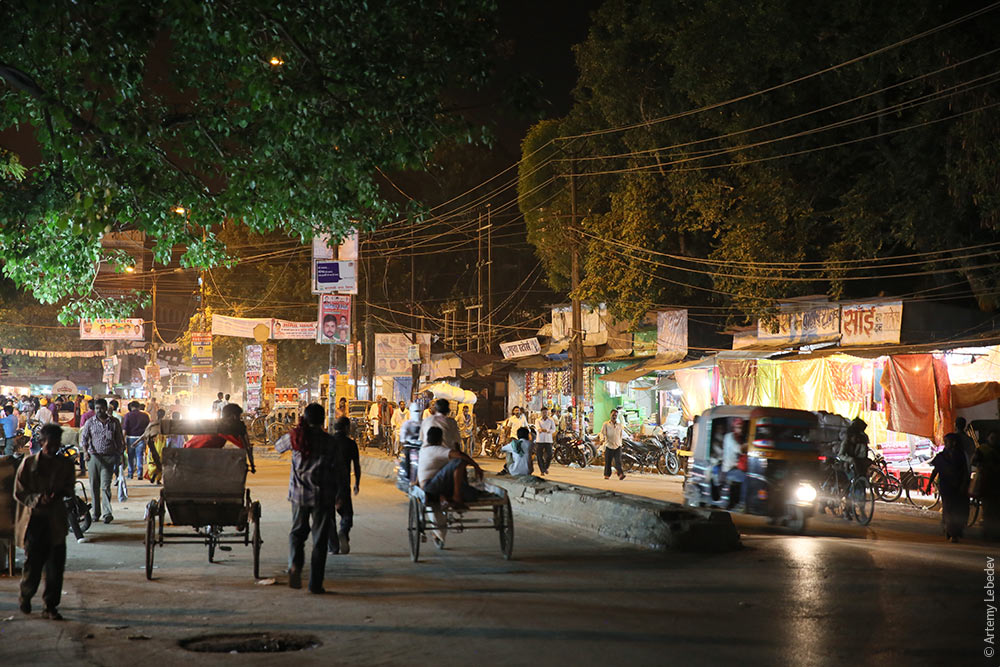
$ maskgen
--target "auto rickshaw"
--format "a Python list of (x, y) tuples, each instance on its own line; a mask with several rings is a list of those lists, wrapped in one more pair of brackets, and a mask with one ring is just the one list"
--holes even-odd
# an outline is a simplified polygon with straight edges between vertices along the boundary
[[(696, 507), (711, 507), (769, 517), (773, 522), (800, 533), (804, 531), (807, 519), (814, 513), (821, 479), (819, 446), (816, 440), (818, 425), (817, 415), (807, 411), (753, 406), (722, 406), (706, 410), (694, 426), (690, 465), (684, 488), (685, 504)], [(723, 474), (721, 469), (727, 433), (741, 444), (736, 466)]]

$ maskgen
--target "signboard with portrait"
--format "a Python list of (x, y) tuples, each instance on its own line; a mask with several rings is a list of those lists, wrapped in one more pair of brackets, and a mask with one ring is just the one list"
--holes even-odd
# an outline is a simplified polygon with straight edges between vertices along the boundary
[(900, 342), (903, 303), (900, 301), (884, 303), (872, 303), (845, 305), (841, 307), (841, 345), (874, 345)]
[(316, 339), (318, 343), (349, 344), (351, 331), (351, 297), (346, 295), (322, 294), (319, 299), (318, 328), (318, 335)]
[[(409, 334), (375, 334), (375, 375), (398, 377), (411, 375), (412, 364), (409, 358), (409, 351), (412, 344)], [(431, 340), (430, 334), (416, 334), (421, 360), (425, 361), (429, 360)]]
[(294, 339), (315, 340), (317, 337), (317, 323), (312, 321), (306, 322), (302, 322), (274, 319), (272, 326), (272, 336), (275, 340)]
[(210, 373), (213, 369), (213, 357), (212, 334), (207, 332), (191, 332), (191, 370), (195, 373)]
[(284, 387), (275, 389), (275, 406), (291, 406), (298, 405), (299, 397), (298, 389), (293, 387), (289, 388)]
[(90, 320), (80, 319), (80, 340), (135, 340), (140, 341), (144, 340), (144, 326), (142, 318), (130, 318), (118, 319), (103, 318)]

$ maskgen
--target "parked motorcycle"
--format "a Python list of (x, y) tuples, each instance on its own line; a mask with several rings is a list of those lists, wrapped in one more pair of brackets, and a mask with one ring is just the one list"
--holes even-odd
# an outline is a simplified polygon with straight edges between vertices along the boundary
[(576, 464), (582, 468), (586, 468), (589, 464), (592, 457), (590, 447), (587, 446), (587, 442), (575, 432), (562, 432), (557, 437), (554, 449), (553, 457), (557, 463), (568, 466), (572, 464)]

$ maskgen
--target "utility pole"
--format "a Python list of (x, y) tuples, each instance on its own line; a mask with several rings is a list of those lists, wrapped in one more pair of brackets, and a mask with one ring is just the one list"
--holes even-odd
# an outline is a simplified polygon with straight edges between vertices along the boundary
[(492, 233), (491, 210), (491, 204), (487, 203), (487, 223), (486, 227), (487, 231), (487, 333), (486, 352), (489, 353), (492, 348), (493, 332), (492, 326), (493, 314), (492, 268)]
[[(411, 344), (415, 344), (419, 345), (419, 340), (416, 330), (416, 326), (415, 277), (415, 248), (414, 243), (415, 221), (410, 213), (410, 271), (411, 275), (410, 298), (410, 325), (411, 333), (410, 338)], [(411, 366), (411, 400), (416, 397), (419, 379), (420, 363), (413, 363)]]
[(576, 407), (576, 420), (578, 432), (583, 432), (583, 359), (581, 306), (579, 298), (579, 239), (577, 231), (576, 206), (575, 161), (570, 159), (570, 201), (571, 205), (570, 226), (572, 254), (571, 259), (572, 328), (570, 353), (572, 364), (573, 401)]
[(368, 391), (367, 400), (374, 400), (374, 350), (370, 298), (370, 276), (371, 270), (370, 257), (361, 253), (361, 243), (359, 238), (359, 260), (364, 263), (365, 322), (364, 355), (364, 365)]

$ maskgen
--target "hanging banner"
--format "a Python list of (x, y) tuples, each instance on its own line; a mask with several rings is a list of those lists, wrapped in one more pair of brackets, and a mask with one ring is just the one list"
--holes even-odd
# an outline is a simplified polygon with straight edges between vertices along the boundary
[(840, 308), (834, 305), (818, 307), (805, 311), (792, 311), (780, 312), (768, 321), (764, 318), (759, 319), (757, 335), (759, 341), (792, 344), (805, 344), (834, 341), (840, 337)]
[(277, 340), (296, 339), (316, 340), (318, 327), (316, 322), (300, 322), (275, 319), (272, 326), (272, 337)]
[(688, 312), (685, 308), (677, 310), (661, 311), (657, 313), (657, 323), (656, 354), (676, 356), (681, 359), (688, 354)]
[(142, 318), (127, 318), (125, 319), (97, 319), (91, 320), (81, 319), (79, 324), (80, 328), (80, 340), (144, 340), (144, 326)]
[(299, 395), (297, 388), (291, 387), (293, 388), (275, 388), (275, 406), (294, 406), (298, 405)]
[(350, 331), (351, 297), (346, 295), (322, 294), (319, 299), (318, 328), (317, 343), (350, 344)]
[[(412, 364), (409, 358), (409, 351), (412, 344), (408, 334), (375, 334), (375, 375), (382, 376), (411, 376)], [(430, 334), (417, 334), (417, 343), (422, 361), (429, 361), (431, 338)]]
[(540, 354), (541, 350), (539, 342), (537, 338), (536, 337), (505, 343), (500, 343), (500, 348), (504, 358), (509, 359), (519, 358), (533, 355)]
[(874, 345), (900, 342), (903, 305), (901, 301), (886, 303), (873, 303), (845, 305), (841, 307), (841, 345)]
[(264, 324), (270, 331), (273, 320), (269, 318), (240, 318), (213, 314), (211, 335), (242, 337), (247, 338), (254, 338), (254, 328), (259, 325)]
[(313, 260), (313, 294), (331, 293), (358, 294), (357, 283), (356, 261), (322, 260)]
[(109, 357), (102, 360), (103, 374), (102, 381), (109, 386), (115, 384), (115, 375), (116, 357)]
[(193, 373), (210, 373), (213, 369), (213, 357), (212, 334), (205, 332), (192, 332), (191, 337), (191, 369)]

